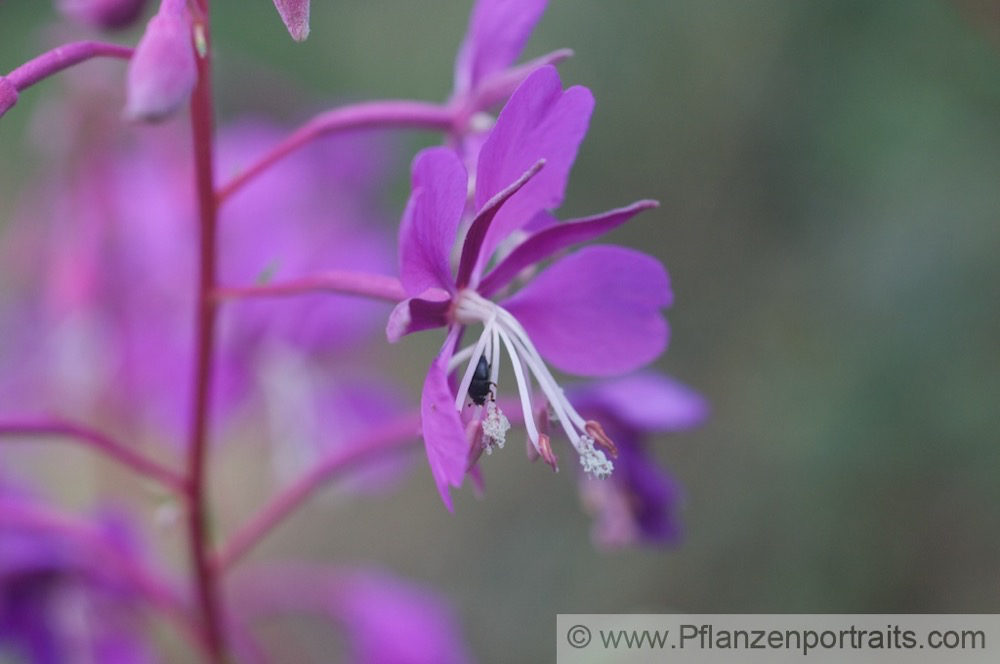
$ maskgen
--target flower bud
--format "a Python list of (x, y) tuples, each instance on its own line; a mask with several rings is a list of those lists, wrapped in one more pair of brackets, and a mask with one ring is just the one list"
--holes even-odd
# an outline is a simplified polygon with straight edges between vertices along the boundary
[(308, 37), (310, 30), (309, 22), (310, 16), (310, 0), (274, 0), (275, 5), (292, 38), (297, 41), (303, 41)]
[(125, 118), (135, 121), (155, 122), (166, 119), (186, 102), (196, 83), (197, 77), (197, 68), (191, 32), (191, 18), (184, 2), (166, 0), (159, 11), (150, 21), (142, 38), (136, 48), (128, 70)]
[(18, 102), (18, 92), (13, 83), (9, 81), (6, 77), (0, 76), (0, 118)]
[(68, 18), (82, 24), (101, 29), (111, 30), (126, 28), (138, 19), (147, 4), (147, 0), (57, 0), (57, 6), (60, 12)]

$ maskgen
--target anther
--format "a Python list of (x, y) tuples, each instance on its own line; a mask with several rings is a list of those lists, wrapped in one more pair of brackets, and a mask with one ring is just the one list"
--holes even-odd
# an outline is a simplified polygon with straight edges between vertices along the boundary
[(541, 458), (556, 472), (558, 472), (558, 460), (552, 449), (549, 436), (544, 434), (539, 434), (539, 447)]
[(491, 454), (494, 446), (503, 449), (505, 443), (506, 433), (510, 430), (511, 426), (508, 419), (502, 412), (493, 400), (486, 405), (486, 413), (481, 425), (482, 435), (482, 447), (487, 454)]
[(585, 424), (585, 430), (590, 437), (594, 440), (595, 447), (603, 449), (613, 458), (618, 458), (618, 449), (612, 440), (608, 437), (601, 424), (594, 420), (588, 420)]

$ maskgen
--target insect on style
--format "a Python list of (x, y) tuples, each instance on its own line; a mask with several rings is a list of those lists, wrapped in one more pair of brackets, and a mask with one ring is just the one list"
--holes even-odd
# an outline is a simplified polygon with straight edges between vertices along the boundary
[(487, 397), (494, 401), (496, 400), (492, 388), (496, 385), (489, 380), (491, 367), (484, 354), (480, 358), (469, 386), (468, 393), (469, 397), (475, 405), (481, 406), (485, 404)]

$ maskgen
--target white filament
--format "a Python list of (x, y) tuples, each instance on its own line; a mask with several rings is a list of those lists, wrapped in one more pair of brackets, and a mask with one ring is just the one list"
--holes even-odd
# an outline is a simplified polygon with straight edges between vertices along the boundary
[[(603, 478), (611, 474), (614, 466), (602, 450), (595, 447), (595, 441), (586, 431), (586, 422), (573, 407), (548, 369), (523, 326), (508, 311), (467, 289), (459, 295), (455, 312), (455, 321), (463, 325), (482, 324), (484, 329), (476, 343), (457, 352), (449, 364), (449, 372), (456, 370), (464, 362), (468, 362), (456, 398), (456, 409), (462, 411), (467, 393), (481, 357), (487, 357), (490, 363), (490, 382), (495, 386), (499, 378), (500, 348), (501, 342), (511, 359), (528, 437), (535, 449), (541, 454), (539, 433), (534, 420), (531, 402), (531, 377), (535, 380), (551, 406), (554, 415), (579, 455), (582, 467), (594, 477)], [(502, 429), (506, 433), (497, 416), (506, 419), (492, 401), (487, 408), (487, 416), (483, 421), (485, 443), (488, 452), (497, 440), (492, 434)]]

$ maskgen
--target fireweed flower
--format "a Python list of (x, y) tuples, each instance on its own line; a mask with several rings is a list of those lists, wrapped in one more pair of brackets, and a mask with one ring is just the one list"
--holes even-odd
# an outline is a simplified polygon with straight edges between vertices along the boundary
[(127, 119), (142, 122), (153, 122), (165, 120), (185, 104), (197, 81), (197, 70), (192, 33), (192, 20), (187, 5), (187, 0), (162, 0), (158, 13), (150, 20), (130, 62), (127, 74), (127, 96), (124, 114)]
[[(531, 385), (536, 384), (588, 473), (601, 478), (611, 475), (615, 446), (596, 420), (585, 420), (568, 400), (546, 364), (580, 375), (610, 375), (634, 370), (656, 357), (665, 347), (668, 328), (661, 312), (672, 300), (667, 274), (655, 259), (627, 248), (591, 246), (559, 259), (514, 294), (495, 301), (520, 273), (570, 246), (605, 233), (655, 203), (647, 201), (584, 220), (555, 224), (545, 211), (561, 203), (568, 174), (589, 119), (593, 100), (586, 88), (576, 87), (564, 91), (554, 68), (546, 66), (532, 74), (515, 92), (480, 151), (474, 200), (477, 211), (461, 246), (457, 272), (453, 275), (449, 259), (465, 209), (469, 177), (455, 152), (445, 148), (426, 149), (413, 164), (413, 188), (400, 228), (401, 283), (410, 298), (395, 308), (387, 329), (390, 340), (427, 328), (447, 327), (447, 340), (428, 370), (421, 401), (422, 428), (432, 472), (444, 502), (451, 508), (448, 487), (461, 485), (472, 447), (473, 462), (480, 451), (503, 446), (509, 423), (494, 399), (501, 368), (502, 351), (506, 351), (515, 378), (528, 437), (535, 452), (554, 465), (555, 459), (545, 427), (536, 424)], [(483, 357), (488, 371), (476, 380), (488, 384), (488, 393), (479, 403), (465, 406)], [(510, 238), (528, 227), (524, 239), (484, 274), (492, 258)], [(459, 351), (458, 346), (466, 331), (482, 325), (477, 340)], [(464, 364), (465, 368), (454, 386), (448, 378)]]
[(569, 388), (567, 392), (580, 412), (601, 421), (608, 435), (615, 440), (619, 452), (614, 476), (607, 482), (596, 483), (581, 479), (579, 489), (584, 506), (593, 516), (592, 538), (597, 546), (604, 549), (616, 549), (643, 544), (668, 545), (676, 543), (682, 531), (676, 514), (681, 498), (676, 481), (650, 456), (646, 439), (654, 434), (669, 434), (697, 427), (707, 419), (709, 408), (705, 399), (690, 388), (668, 377), (652, 372), (641, 372), (630, 376)]
[(147, 4), (147, 0), (57, 0), (56, 4), (59, 11), (65, 16), (86, 25), (102, 29), (119, 29), (126, 28), (138, 19)]
[[(74, 419), (90, 419), (94, 413), (114, 414), (128, 430), (142, 432), (155, 440), (183, 440), (189, 411), (184, 388), (190, 380), (188, 358), (192, 350), (190, 293), (194, 290), (191, 242), (196, 230), (187, 136), (182, 123), (130, 132), (119, 139), (120, 122), (90, 95), (104, 98), (108, 91), (90, 78), (72, 95), (42, 109), (39, 125), (50, 144), (55, 136), (73, 158), (52, 169), (30, 190), (0, 242), (0, 254), (8, 271), (8, 283), (24, 281), (9, 309), (8, 339), (25, 338), (18, 351), (0, 359), (0, 415), (43, 409)], [(311, 146), (260, 177), (255, 187), (239, 192), (222, 211), (220, 277), (228, 283), (258, 282), (332, 267), (389, 272), (394, 260), (388, 233), (371, 221), (383, 214), (375, 199), (385, 176), (387, 145), (368, 136), (346, 136), (340, 141)], [(214, 403), (219, 424), (231, 424), (257, 393), (306, 364), (301, 358), (344, 366), (344, 349), (368, 337), (385, 315), (384, 305), (346, 298), (323, 308), (303, 299), (229, 302), (221, 314)], [(279, 127), (256, 120), (224, 128), (219, 135), (218, 172), (229, 173), (281, 133)], [(255, 413), (278, 414), (281, 405), (254, 406)], [(329, 426), (324, 418), (316, 416), (320, 431)], [(47, 240), (55, 234), (62, 240), (54, 246)], [(341, 386), (350, 381), (342, 372)]]
[[(56, 664), (78, 659), (113, 664), (143, 664), (157, 661), (145, 637), (140, 612), (141, 598), (102, 560), (79, 548), (74, 541), (55, 534), (0, 525), (0, 659), (7, 655), (42, 664)], [(107, 545), (127, 556), (138, 555), (131, 526), (119, 513), (106, 512), (98, 516), (96, 529)], [(0, 486), (0, 502), (6, 510), (16, 511), (18, 506), (36, 504), (35, 500), (6, 486)]]

